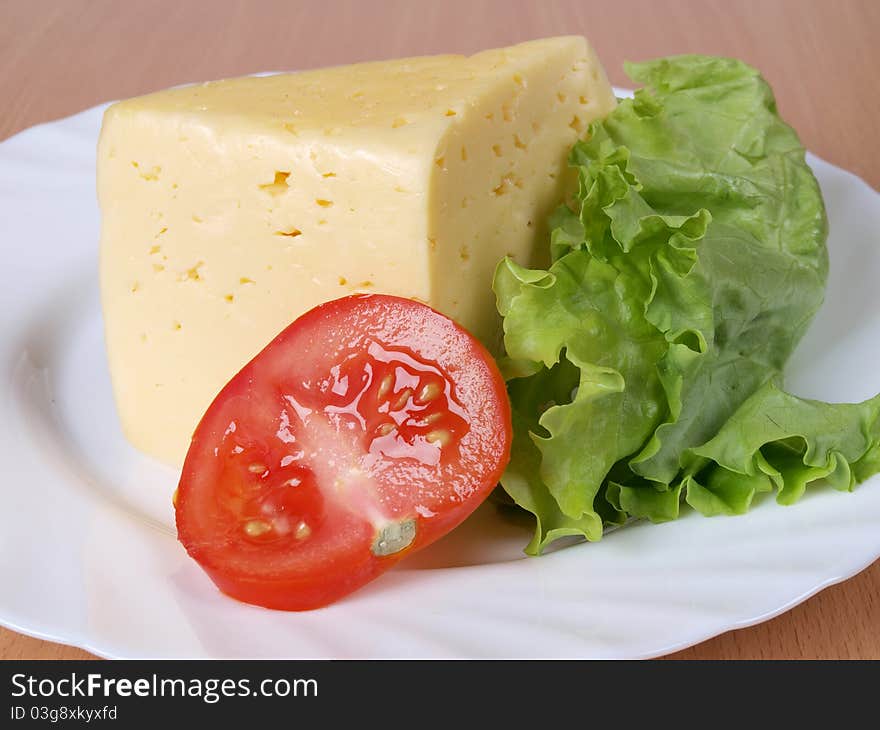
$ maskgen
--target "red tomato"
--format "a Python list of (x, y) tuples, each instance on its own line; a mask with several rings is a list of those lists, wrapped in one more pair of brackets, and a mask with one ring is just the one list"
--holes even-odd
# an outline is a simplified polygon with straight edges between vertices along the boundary
[(300, 610), (323, 606), (364, 585), (413, 551), (430, 544), (462, 522), (493, 489), (508, 461), (511, 441), (511, 417), (503, 379), (490, 355), (473, 336), (443, 315), (416, 301), (383, 295), (356, 295), (326, 303), (304, 314), (280, 334), (227, 384), (210, 406), (194, 434), (177, 493), (176, 515), (179, 540), (224, 593), (242, 601), (277, 609)]

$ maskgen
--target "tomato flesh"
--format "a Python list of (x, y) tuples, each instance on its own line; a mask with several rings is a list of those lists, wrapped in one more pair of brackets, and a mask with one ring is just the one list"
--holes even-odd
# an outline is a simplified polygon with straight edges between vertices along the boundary
[(197, 428), (186, 459), (175, 505), (179, 540), (224, 593), (243, 601), (277, 609), (302, 610), (323, 606), (347, 594), (384, 572), (406, 555), (433, 542), (465, 519), (493, 489), (509, 459), (511, 436), (510, 413), (504, 383), (490, 355), (474, 337), (446, 317), (420, 302), (384, 295), (355, 295), (323, 304), (297, 319), (236, 375), (214, 400)]

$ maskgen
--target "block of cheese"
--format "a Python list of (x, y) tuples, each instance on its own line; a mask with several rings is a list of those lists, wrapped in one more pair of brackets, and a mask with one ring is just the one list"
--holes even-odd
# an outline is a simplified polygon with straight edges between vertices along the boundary
[(583, 37), (560, 37), (464, 56), (422, 57), (279, 75), (225, 80), (169, 90), (115, 104), (105, 114), (98, 152), (98, 194), (102, 214), (101, 283), (107, 348), (116, 401), (125, 434), (136, 447), (164, 461), (180, 464), (196, 423), (220, 388), (286, 325), (318, 303), (356, 292), (382, 292), (421, 299), (460, 322), (492, 347), (497, 347), (499, 324), (491, 288), (494, 267), (506, 253), (525, 265), (541, 263), (534, 252), (546, 250), (546, 218), (567, 192), (567, 151), (592, 120), (608, 113), (616, 102), (600, 65)]

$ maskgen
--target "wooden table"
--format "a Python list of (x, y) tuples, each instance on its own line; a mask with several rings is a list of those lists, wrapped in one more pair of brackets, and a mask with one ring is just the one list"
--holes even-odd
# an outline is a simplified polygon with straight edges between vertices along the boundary
[[(873, 0), (541, 0), (348, 1), (158, 0), (122, 2), (107, 0), (0, 0), (0, 140), (35, 123), (65, 116), (106, 100), (131, 96), (185, 82), (218, 78), (266, 70), (301, 69), (388, 57), (449, 52), (469, 52), (543, 36), (585, 33), (595, 46), (614, 84), (627, 85), (621, 62), (684, 52), (702, 52), (739, 57), (759, 67), (774, 87), (782, 114), (793, 124), (810, 150), (880, 186), (880, 146), (876, 126), (880, 120), (876, 75), (880, 67), (880, 2)], [(759, 626), (729, 633), (674, 655), (683, 658), (880, 658), (880, 561), (855, 578), (831, 588), (784, 615)], [(39, 641), (0, 628), (0, 658), (81, 658), (90, 656), (82, 650)]]

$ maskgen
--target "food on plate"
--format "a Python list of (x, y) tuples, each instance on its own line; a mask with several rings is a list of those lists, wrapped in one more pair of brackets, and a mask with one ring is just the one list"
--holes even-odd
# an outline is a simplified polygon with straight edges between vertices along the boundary
[(397, 563), (401, 558), (441, 537), (467, 517), (495, 486), (509, 458), (511, 436), (509, 407), (503, 380), (491, 356), (473, 336), (445, 316), (414, 300), (382, 295), (353, 295), (323, 304), (301, 316), (270, 343), (225, 386), (207, 410), (194, 435), (175, 500), (179, 538), (222, 591), (242, 601), (279, 609), (298, 610), (320, 607), (351, 592)]
[(528, 269), (508, 258), (499, 265), (494, 285), (504, 325), (508, 386), (514, 414), (513, 457), (501, 483), (515, 502), (537, 516), (537, 531), (527, 550), (536, 554), (556, 538), (572, 534), (598, 540), (605, 525), (617, 525), (630, 518), (675, 519), (683, 500), (704, 515), (746, 512), (756, 494), (775, 490), (779, 503), (794, 503), (814, 481), (845, 491), (880, 470), (880, 396), (860, 404), (827, 404), (800, 399), (781, 390), (782, 368), (823, 300), (828, 264), (826, 247), (827, 223), (821, 194), (795, 132), (779, 118), (771, 90), (756, 70), (736, 60), (684, 55), (628, 67), (631, 78), (647, 86), (591, 127), (589, 138), (574, 145), (570, 161), (581, 182), (573, 209), (563, 205), (555, 214), (549, 248), (553, 262), (548, 269)]
[(583, 37), (564, 37), (535, 41), (470, 56), (422, 57), (258, 78), (241, 78), (173, 89), (111, 105), (106, 113), (98, 151), (98, 191), (102, 214), (101, 281), (107, 348), (117, 407), (125, 433), (134, 446), (168, 463), (181, 464), (195, 426), (217, 391), (281, 329), (315, 305), (356, 291), (380, 292), (421, 299), (456, 320), (492, 347), (499, 339), (491, 282), (498, 260), (507, 254), (526, 267), (546, 264), (543, 246), (536, 257), (536, 243), (547, 237), (546, 217), (572, 187), (565, 156), (593, 119), (605, 116), (616, 102), (600, 65)]
[(110, 366), (122, 425), (135, 447), (175, 464), (189, 446), (175, 502), (179, 539), (222, 591), (243, 601), (292, 611), (323, 606), (349, 593), (461, 523), (500, 481), (511, 500), (537, 518), (531, 555), (563, 535), (598, 540), (606, 528), (643, 517), (657, 522), (678, 518), (683, 502), (706, 515), (743, 513), (760, 493), (775, 491), (779, 503), (795, 503), (814, 482), (846, 490), (880, 470), (880, 396), (860, 404), (825, 404), (784, 392), (782, 369), (822, 302), (828, 269), (823, 198), (795, 132), (779, 117), (772, 92), (756, 70), (734, 59), (682, 55), (627, 67), (644, 89), (617, 104), (600, 65), (583, 37), (561, 37), (476, 54), (417, 58), (190, 86), (122, 102), (106, 111), (99, 149), (102, 291)]

